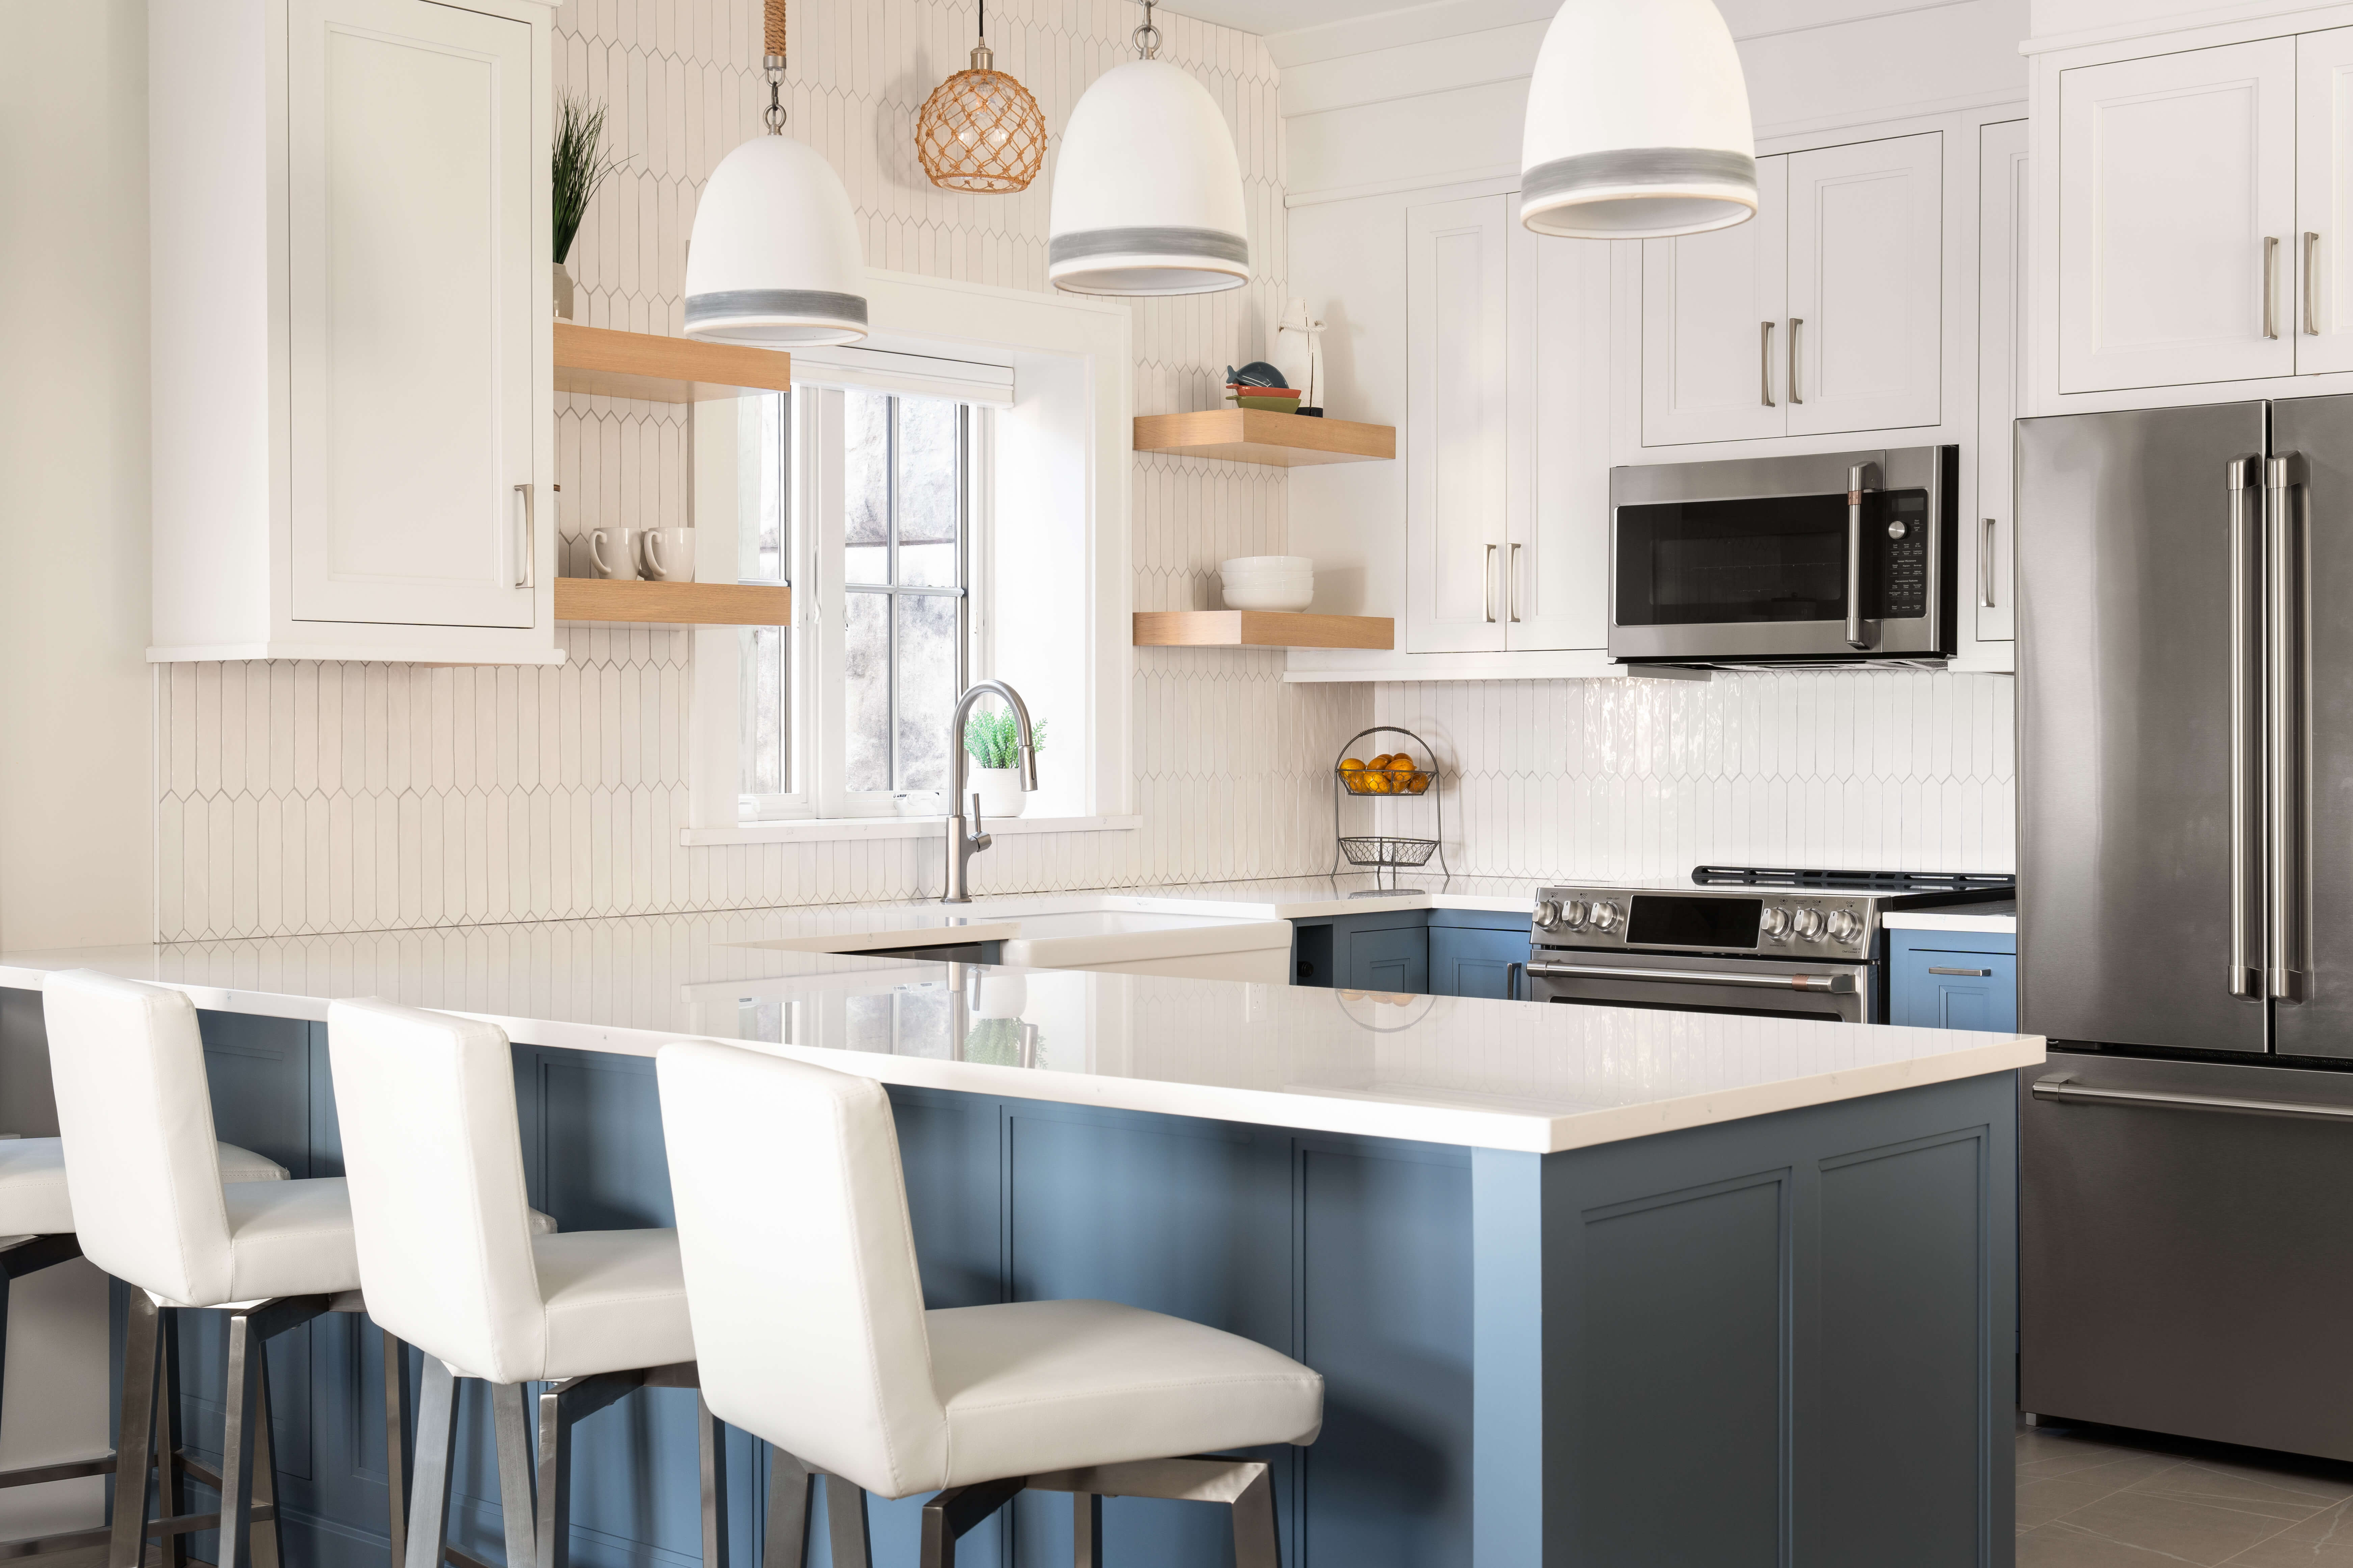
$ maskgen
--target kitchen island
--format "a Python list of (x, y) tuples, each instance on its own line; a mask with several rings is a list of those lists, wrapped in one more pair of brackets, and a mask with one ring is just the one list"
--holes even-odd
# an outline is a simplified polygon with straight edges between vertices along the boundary
[[(512, 1037), (531, 1199), (568, 1230), (670, 1223), (651, 1054), (673, 1037), (726, 1038), (875, 1078), (892, 1086), (926, 1295), (934, 1307), (1058, 1296), (1116, 1299), (1234, 1330), (1301, 1357), (1327, 1378), (1328, 1420), (1316, 1445), (1276, 1458), (1287, 1561), (1295, 1564), (2001, 1563), (2010, 1562), (2015, 1070), (2043, 1059), (2041, 1041), (2008, 1036), (1428, 997), (1398, 1000), (1231, 981), (863, 958), (765, 946), (805, 928), (805, 910), (0, 956), (11, 1048), (24, 1050), (42, 973), (80, 964), (186, 988), (203, 1010), (219, 1132), (311, 1176), (340, 1169), (323, 1020), (329, 998), (367, 994), (492, 1018)], [(329, 1318), (273, 1344), (271, 1368), (294, 1563), (379, 1564), (384, 1488), (373, 1328)], [(688, 1396), (649, 1390), (581, 1428), (573, 1550), (583, 1565), (670, 1563), (698, 1556), (694, 1443)], [(1219, 1510), (1122, 1500), (1106, 1510), (1113, 1561), (1140, 1566), (1220, 1561)], [(1028, 1497), (969, 1545), (974, 1562), (1068, 1563), (1068, 1508)], [(463, 1440), (456, 1542), (494, 1561), (500, 1534), (485, 1429)], [(764, 1501), (759, 1446), (737, 1434), (729, 1452), (735, 1561), (754, 1563)], [(873, 1504), (876, 1561), (913, 1562), (916, 1502)], [(218, 1379), (218, 1328), (193, 1313), (183, 1334), (195, 1390)], [(188, 1411), (200, 1443), (219, 1415), (200, 1392)]]

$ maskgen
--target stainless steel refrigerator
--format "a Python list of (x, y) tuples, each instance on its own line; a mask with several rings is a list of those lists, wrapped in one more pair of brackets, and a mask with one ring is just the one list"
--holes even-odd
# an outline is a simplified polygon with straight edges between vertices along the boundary
[(2050, 1064), (2022, 1075), (2021, 1405), (2039, 1413), (2353, 1460), (2353, 396), (2030, 419), (2017, 424), (2021, 1027), (2052, 1038)]

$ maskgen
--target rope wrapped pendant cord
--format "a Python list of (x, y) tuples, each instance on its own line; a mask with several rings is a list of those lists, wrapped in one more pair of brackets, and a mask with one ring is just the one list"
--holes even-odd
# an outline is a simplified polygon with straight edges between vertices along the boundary
[(765, 54), (782, 60), (787, 57), (787, 0), (764, 0)]

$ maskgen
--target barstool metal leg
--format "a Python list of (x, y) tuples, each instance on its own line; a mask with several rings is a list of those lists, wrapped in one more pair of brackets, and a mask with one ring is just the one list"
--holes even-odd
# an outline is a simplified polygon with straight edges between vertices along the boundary
[(148, 1475), (155, 1455), (154, 1418), (161, 1359), (162, 1312), (145, 1292), (133, 1288), (130, 1293), (123, 1369), (123, 1390), (118, 1428), (115, 1498), (107, 1559), (108, 1568), (142, 1568), (142, 1546), (149, 1521)]
[(991, 1515), (1026, 1487), (1026, 1478), (1009, 1478), (942, 1490), (925, 1504), (922, 1513), (921, 1568), (955, 1568), (956, 1541)]
[[(262, 1374), (266, 1341), (255, 1333), (252, 1312), (230, 1312), (226, 1390), (227, 1406), (224, 1429), (218, 1568), (253, 1568), (254, 1560), (250, 1515), (255, 1500), (256, 1423), (267, 1415), (262, 1405)], [(262, 1568), (276, 1568), (274, 1561)]]
[(280, 1568), (284, 1561), (282, 1526), (275, 1501), (276, 1488), (274, 1427), (265, 1342), (251, 1347), (257, 1371), (255, 1401), (249, 1411), (254, 1435), (251, 1491), (254, 1504), (244, 1521), (249, 1536), (251, 1560), (255, 1568)]
[(531, 1564), (540, 1559), (540, 1535), (525, 1387), (522, 1384), (493, 1384), (487, 1385), (491, 1402), (498, 1458), (500, 1503), (502, 1515), (507, 1565)]
[(871, 1568), (866, 1491), (856, 1484), (828, 1472), (824, 1474), (828, 1532), (834, 1568)]
[(410, 1445), (413, 1440), (413, 1411), (405, 1368), (404, 1345), (398, 1338), (379, 1327), (385, 1417), (386, 1471), (388, 1492), (388, 1562), (396, 1568), (405, 1563), (406, 1553), (406, 1516), (410, 1502)]
[[(761, 1568), (806, 1568), (811, 1540), (811, 1500), (818, 1474), (784, 1448), (772, 1446), (766, 1525)], [(851, 1564), (842, 1563), (837, 1554), (836, 1568), (854, 1568)]]
[(1281, 1568), (1281, 1543), (1270, 1468), (1262, 1464), (1256, 1466), (1258, 1473), (1230, 1503), (1236, 1568)]
[(423, 1359), (423, 1373), (417, 1424), (416, 1472), (407, 1526), (406, 1568), (440, 1568), (447, 1548), (447, 1524), (456, 1434), (457, 1382), (444, 1362), (427, 1353)]
[(1099, 1494), (1075, 1491), (1072, 1495), (1073, 1511), (1074, 1568), (1103, 1568), (1103, 1497)]
[[(184, 1410), (180, 1319), (175, 1310), (160, 1310), (158, 1331), (162, 1372), (155, 1422), (155, 1447), (160, 1458), (158, 1483), (163, 1517), (176, 1520), (189, 1514), (186, 1481), (187, 1463), (185, 1454)], [(188, 1531), (177, 1531), (165, 1537), (162, 1553), (166, 1568), (189, 1568)]]
[(702, 1533), (704, 1568), (728, 1568), (729, 1551), (725, 1454), (725, 1425), (712, 1413), (698, 1389), (696, 1395)]

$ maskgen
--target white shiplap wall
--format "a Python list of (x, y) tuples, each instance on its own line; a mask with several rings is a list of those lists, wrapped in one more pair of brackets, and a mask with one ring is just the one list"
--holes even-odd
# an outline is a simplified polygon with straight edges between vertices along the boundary
[[(1380, 685), (1377, 689), (1377, 721), (1419, 732), (1460, 784), (1448, 801), (1447, 852), (1452, 870), (1534, 878), (1683, 878), (1698, 864), (2009, 871), (2015, 863), (2013, 678), (2002, 675), (1841, 671), (1715, 675), (1710, 681), (1606, 680)], [(1415, 806), (1399, 804), (1398, 832), (1427, 832), (1403, 818)]]
[[(675, 631), (565, 628), (570, 662), (550, 670), (297, 663), (172, 666), (159, 679), (158, 928), (173, 941), (913, 897), (937, 889), (939, 847), (930, 839), (682, 848), (690, 638)], [(1137, 650), (1134, 680), (1139, 831), (1003, 837), (973, 868), (983, 891), (1032, 890), (1287, 874), (1324, 868), (1331, 856), (1324, 773), (1333, 745), (1369, 720), (1366, 689), (1282, 686), (1278, 652)], [(571, 256), (588, 324), (678, 333), (684, 248), (701, 182), (723, 153), (761, 129), (761, 7), (756, 0), (575, 0), (557, 12), (556, 82), (610, 105), (609, 132), (631, 163), (600, 192)], [(841, 170), (863, 224), (871, 266), (1043, 290), (1049, 180), (1009, 198), (952, 194), (929, 186), (912, 154), (913, 118), (934, 84), (966, 62), (970, 0), (798, 0), (792, 13), (791, 128)], [(1135, 305), (1138, 413), (1213, 406), (1225, 366), (1264, 355), (1282, 299), (1282, 153), (1274, 68), (1255, 37), (1163, 13), (1164, 55), (1196, 74), (1227, 110), (1244, 169), (1258, 279), (1240, 291)], [(1282, 470), (1148, 457), (1136, 459), (1134, 554), (1137, 608), (1207, 607), (1217, 560), (1283, 549), (1287, 495)], [(682, 520), (689, 452), (680, 412), (646, 404), (559, 399), (558, 462), (563, 530)], [(999, 0), (988, 9), (996, 62), (1030, 86), (1058, 132), (1086, 82), (1130, 55), (1131, 0)]]

